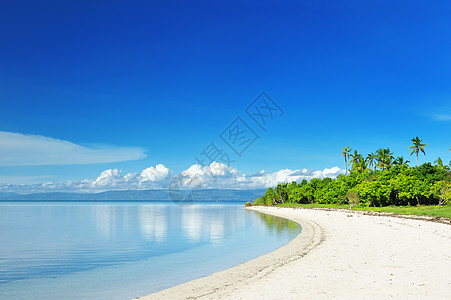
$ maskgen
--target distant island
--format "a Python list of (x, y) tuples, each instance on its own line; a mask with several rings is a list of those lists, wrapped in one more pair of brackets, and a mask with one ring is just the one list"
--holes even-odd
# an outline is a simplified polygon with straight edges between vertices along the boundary
[[(169, 201), (180, 202), (179, 198), (173, 199), (167, 189), (160, 189), (158, 190), (137, 190), (115, 191), (109, 191), (97, 193), (86, 193), (52, 192), (39, 193), (21, 194), (10, 192), (0, 192), (0, 201)], [(206, 189), (197, 192), (198, 196), (194, 201), (205, 202), (211, 201), (216, 202), (241, 202), (252, 201), (266, 191), (263, 189), (247, 190), (227, 189)], [(183, 192), (189, 193), (191, 191), (188, 190)]]

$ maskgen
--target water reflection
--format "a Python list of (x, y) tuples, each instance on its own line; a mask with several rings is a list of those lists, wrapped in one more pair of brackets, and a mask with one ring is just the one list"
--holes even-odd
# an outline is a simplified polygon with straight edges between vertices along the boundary
[[(138, 227), (141, 238), (151, 243), (155, 247), (167, 240), (169, 227), (178, 229), (180, 235), (177, 239), (186, 239), (188, 244), (204, 242), (209, 242), (215, 245), (222, 245), (226, 235), (241, 230), (249, 225), (250, 220), (231, 212), (237, 210), (234, 206), (214, 206), (208, 207), (204, 205), (189, 205), (179, 206), (162, 204), (136, 205), (119, 205), (101, 204), (93, 206), (94, 225), (97, 233), (105, 241), (117, 239), (123, 234), (133, 232), (137, 234), (135, 227)], [(299, 225), (293, 221), (269, 215), (251, 211), (247, 211), (244, 213), (258, 219), (263, 228), (274, 234), (285, 232), (299, 231)], [(76, 213), (86, 213), (82, 209)], [(79, 219), (79, 216), (72, 216)]]
[(112, 215), (111, 209), (112, 211), (112, 209), (111, 205), (103, 205), (99, 206), (94, 206), (94, 215), (96, 228), (98, 233), (107, 239), (111, 239), (112, 228), (110, 227), (112, 227), (114, 223), (111, 219)]
[(261, 213), (259, 213), (260, 220), (263, 225), (269, 230), (276, 233), (288, 232), (292, 232), (299, 231), (300, 226), (295, 222), (290, 220), (270, 215)]
[(224, 237), (224, 218), (220, 218), (222, 219), (212, 219), (210, 223), (209, 234), (211, 242), (215, 245), (219, 245), (222, 244)]
[(125, 295), (121, 299), (130, 299), (136, 295), (129, 295), (131, 286), (145, 294), (233, 266), (274, 250), (287, 242), (299, 232), (299, 226), (291, 221), (246, 210), (243, 206), (202, 204), (187, 206), (181, 206), (165, 203), (108, 203), (37, 203), (0, 205), (0, 299), (28, 299), (61, 299), (60, 295), (66, 295), (69, 287), (73, 299), (112, 299), (111, 294), (98, 296), (102, 291)]
[[(187, 205), (178, 207), (182, 212), (181, 224), (182, 230), (188, 239), (193, 242), (206, 241), (210, 242), (213, 244), (217, 245), (221, 244), (224, 238), (226, 225), (225, 224), (227, 217), (230, 213), (226, 207), (219, 207), (208, 210), (200, 205)], [(233, 230), (233, 226), (230, 226), (229, 230)]]
[(208, 210), (205, 206), (199, 205), (176, 206), (161, 204), (127, 206), (129, 205), (114, 205), (102, 204), (93, 206), (93, 219), (97, 234), (104, 240), (110, 240), (119, 238), (125, 232), (136, 230), (132, 228), (138, 227), (142, 238), (150, 242), (154, 241), (158, 243), (162, 243), (167, 239), (169, 226), (176, 228), (180, 228), (183, 236), (191, 243), (204, 242), (210, 242), (214, 244), (221, 244), (224, 238), (226, 229), (231, 232), (237, 229), (245, 226), (244, 219), (231, 216), (230, 208), (218, 207), (210, 207)]
[(143, 206), (139, 209), (140, 219), (140, 229), (143, 236), (146, 240), (150, 241), (154, 240), (160, 243), (167, 239), (167, 230), (168, 226), (167, 221), (166, 212), (161, 209), (161, 207), (155, 207)]
[(201, 214), (200, 209), (201, 207), (197, 205), (184, 205), (179, 207), (182, 210), (181, 219), (182, 230), (184, 233), (191, 241), (196, 242), (200, 241), (202, 236), (203, 222), (203, 214)]

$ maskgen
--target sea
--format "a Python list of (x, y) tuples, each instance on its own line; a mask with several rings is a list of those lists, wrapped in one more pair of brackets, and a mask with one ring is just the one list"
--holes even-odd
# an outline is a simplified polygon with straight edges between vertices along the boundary
[(301, 232), (299, 225), (289, 220), (246, 210), (242, 203), (201, 203), (178, 205), (171, 202), (116, 202), (0, 202), (0, 299), (132, 299), (158, 291), (226, 269), (275, 250), (287, 243)]

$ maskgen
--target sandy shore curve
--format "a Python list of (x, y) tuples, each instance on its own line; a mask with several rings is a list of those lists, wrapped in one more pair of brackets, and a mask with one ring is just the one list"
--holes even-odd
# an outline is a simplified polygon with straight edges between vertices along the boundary
[(446, 224), (382, 216), (374, 216), (348, 212), (270, 207), (252, 207), (248, 209), (293, 220), (301, 225), (302, 231), (297, 237), (277, 250), (229, 269), (146, 296), (139, 299), (305, 299), (319, 298), (360, 299), (383, 299), (387, 298), (406, 299), (451, 299), (451, 226)]

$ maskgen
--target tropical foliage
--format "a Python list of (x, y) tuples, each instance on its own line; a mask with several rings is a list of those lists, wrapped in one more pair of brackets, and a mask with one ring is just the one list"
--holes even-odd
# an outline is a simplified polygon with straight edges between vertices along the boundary
[[(305, 180), (299, 182), (283, 183), (274, 188), (269, 188), (264, 195), (255, 201), (255, 205), (274, 205), (284, 203), (344, 204), (376, 207), (394, 205), (441, 205), (451, 202), (451, 175), (450, 166), (445, 165), (439, 157), (434, 164), (426, 163), (416, 167), (410, 167), (405, 159), (401, 156), (395, 158), (389, 148), (379, 149), (374, 153), (370, 153), (365, 157), (356, 150), (349, 154), (351, 148), (346, 146), (343, 150), (343, 155), (347, 164), (351, 166), (349, 175), (341, 174), (336, 179), (326, 178), (314, 178), (309, 181)], [(413, 153), (424, 152), (424, 145), (418, 137), (411, 140), (414, 144)]]

